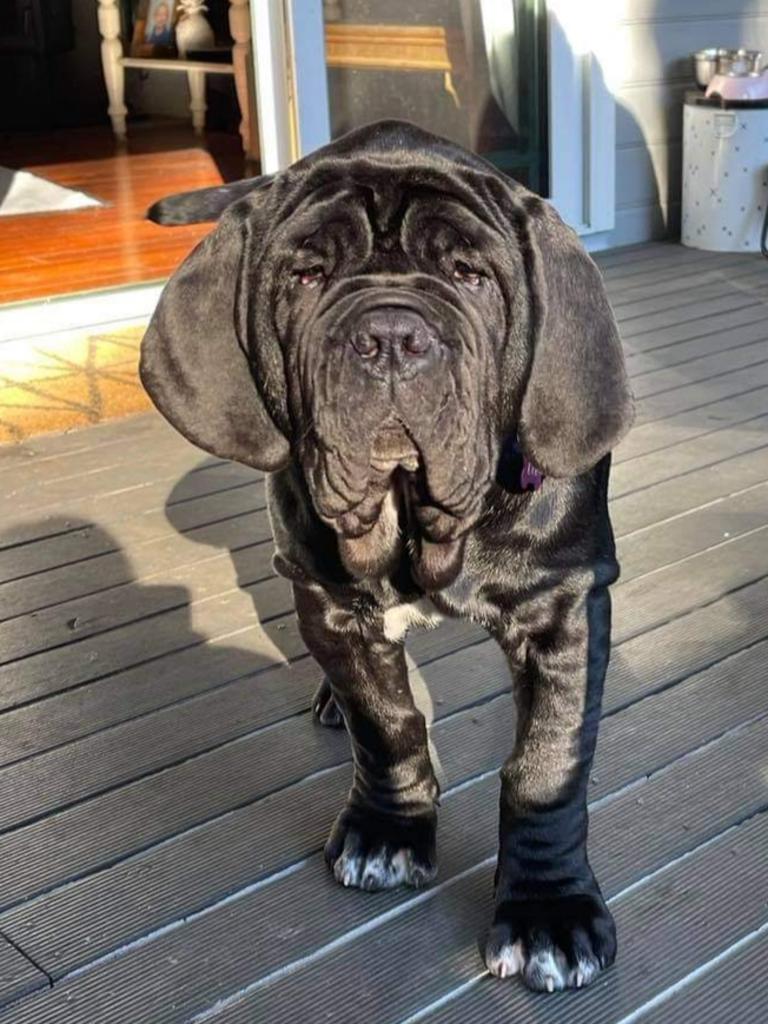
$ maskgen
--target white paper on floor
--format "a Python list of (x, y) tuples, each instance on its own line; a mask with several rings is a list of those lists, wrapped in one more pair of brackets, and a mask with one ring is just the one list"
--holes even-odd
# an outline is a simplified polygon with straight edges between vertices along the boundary
[(71, 210), (104, 205), (100, 201), (84, 193), (67, 188), (25, 171), (0, 167), (0, 216)]

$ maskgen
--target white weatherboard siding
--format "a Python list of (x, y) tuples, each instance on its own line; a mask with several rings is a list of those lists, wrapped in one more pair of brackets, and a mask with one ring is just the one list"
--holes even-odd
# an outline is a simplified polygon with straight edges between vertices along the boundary
[(619, 73), (614, 84), (616, 100), (616, 220), (614, 230), (594, 239), (594, 248), (606, 248), (679, 234), (681, 170), (682, 104), (685, 90), (692, 85), (691, 52), (709, 46), (745, 46), (762, 49), (768, 56), (768, 0), (616, 0), (622, 10), (616, 33)]

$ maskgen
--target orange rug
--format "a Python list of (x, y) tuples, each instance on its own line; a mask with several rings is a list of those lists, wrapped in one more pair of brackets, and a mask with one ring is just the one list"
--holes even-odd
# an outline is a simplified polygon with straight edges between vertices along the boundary
[(98, 332), (94, 329), (34, 339), (9, 342), (0, 345), (0, 442), (18, 442), (37, 434), (70, 430), (149, 408), (151, 403), (142, 388), (138, 376), (139, 345), (146, 327), (139, 325)]

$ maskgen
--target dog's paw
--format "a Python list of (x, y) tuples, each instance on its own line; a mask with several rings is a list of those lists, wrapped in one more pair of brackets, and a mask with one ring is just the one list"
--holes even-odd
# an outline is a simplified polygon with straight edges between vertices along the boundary
[(616, 953), (616, 934), (613, 919), (600, 895), (585, 894), (537, 900), (506, 901), (499, 904), (486, 944), (484, 958), (488, 970), (497, 977), (504, 978), (518, 974), (530, 989), (549, 992), (586, 986), (603, 970), (613, 963)]
[(314, 696), (312, 702), (312, 712), (315, 718), (321, 725), (332, 728), (340, 728), (344, 726), (344, 719), (332, 693), (330, 683), (325, 676)]
[(372, 891), (392, 888), (402, 885), (418, 888), (428, 885), (436, 876), (435, 837), (434, 814), (400, 824), (395, 822), (346, 810), (339, 816), (325, 848), (325, 858), (336, 880), (342, 885)]

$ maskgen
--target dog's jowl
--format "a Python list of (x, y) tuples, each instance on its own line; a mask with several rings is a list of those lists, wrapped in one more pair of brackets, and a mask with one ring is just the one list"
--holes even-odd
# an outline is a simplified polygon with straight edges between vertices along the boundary
[(406, 124), (388, 121), (353, 132), (277, 175), (161, 201), (153, 217), (168, 224), (218, 218), (221, 222), (170, 279), (143, 343), (141, 377), (160, 411), (188, 438), (210, 452), (266, 470), (277, 570), (293, 581), (301, 634), (328, 677), (314, 704), (322, 722), (347, 725), (354, 751), (354, 783), (325, 848), (329, 865), (339, 883), (364, 889), (427, 884), (435, 877), (438, 786), (429, 755), (426, 725), (411, 696), (403, 644), (408, 626), (432, 623), (441, 615), (472, 618), (495, 636), (509, 662), (517, 703), (517, 727), (510, 722), (510, 755), (502, 771), (495, 915), (485, 945), (486, 965), (499, 978), (519, 973), (530, 987), (547, 991), (586, 984), (616, 956), (615, 928), (587, 859), (587, 782), (596, 740), (610, 635), (609, 585), (618, 574), (607, 504), (610, 451), (631, 424), (631, 403), (616, 326), (595, 266), (549, 205), (471, 154)]

